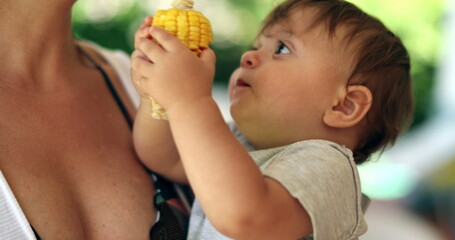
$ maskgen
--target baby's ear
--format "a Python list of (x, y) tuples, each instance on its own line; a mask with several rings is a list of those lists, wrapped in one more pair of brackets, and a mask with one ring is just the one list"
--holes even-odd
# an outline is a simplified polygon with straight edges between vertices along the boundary
[(371, 92), (367, 87), (360, 85), (352, 85), (348, 86), (345, 95), (340, 97), (340, 99), (335, 102), (332, 107), (325, 112), (323, 118), (323, 122), (328, 126), (336, 128), (346, 128), (351, 127), (355, 125), (360, 122), (370, 109), (372, 102), (372, 96)]

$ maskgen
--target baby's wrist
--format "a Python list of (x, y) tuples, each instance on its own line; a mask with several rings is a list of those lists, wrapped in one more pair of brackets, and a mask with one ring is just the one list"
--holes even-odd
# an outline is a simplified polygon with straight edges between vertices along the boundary
[(150, 105), (150, 97), (146, 96), (140, 96), (140, 106), (145, 106)]
[(150, 112), (152, 108), (152, 106), (150, 102), (149, 98), (145, 98), (141, 97), (139, 104), (138, 111)]
[(218, 107), (215, 101), (212, 96), (205, 96), (189, 101), (181, 102), (173, 104), (173, 105), (166, 109), (166, 111), (170, 119), (173, 118), (177, 118), (182, 115), (186, 115), (187, 116), (189, 115), (197, 117), (198, 116), (202, 116), (206, 115), (213, 107), (219, 108)]

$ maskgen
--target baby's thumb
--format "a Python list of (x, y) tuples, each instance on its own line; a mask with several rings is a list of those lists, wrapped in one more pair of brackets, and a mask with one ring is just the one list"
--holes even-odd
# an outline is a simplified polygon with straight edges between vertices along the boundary
[(216, 56), (213, 50), (209, 48), (207, 48), (203, 50), (200, 56), (200, 59), (204, 62), (209, 63), (213, 63), (213, 65), (216, 61)]

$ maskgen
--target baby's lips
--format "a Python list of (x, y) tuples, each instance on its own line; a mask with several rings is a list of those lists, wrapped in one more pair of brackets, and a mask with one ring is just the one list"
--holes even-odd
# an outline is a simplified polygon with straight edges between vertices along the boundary
[(249, 87), (251, 86), (243, 80), (242, 79), (238, 79), (236, 82), (236, 86), (240, 86)]

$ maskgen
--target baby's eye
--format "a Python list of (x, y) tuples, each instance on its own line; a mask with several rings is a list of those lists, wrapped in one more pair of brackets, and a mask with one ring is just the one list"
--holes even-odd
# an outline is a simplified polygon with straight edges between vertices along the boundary
[(282, 42), (280, 41), (278, 46), (275, 51), (275, 54), (287, 54), (291, 53), (290, 49)]

